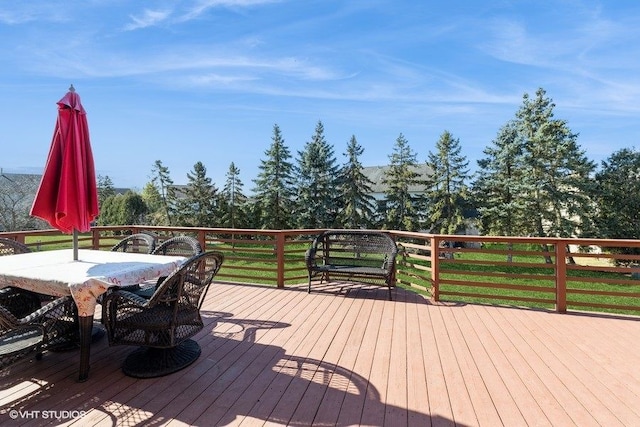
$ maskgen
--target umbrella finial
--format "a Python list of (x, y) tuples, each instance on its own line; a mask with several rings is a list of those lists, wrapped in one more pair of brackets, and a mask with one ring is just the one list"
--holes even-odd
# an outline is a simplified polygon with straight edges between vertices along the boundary
[(69, 89), (70, 92), (75, 92), (75, 89), (72, 83)]

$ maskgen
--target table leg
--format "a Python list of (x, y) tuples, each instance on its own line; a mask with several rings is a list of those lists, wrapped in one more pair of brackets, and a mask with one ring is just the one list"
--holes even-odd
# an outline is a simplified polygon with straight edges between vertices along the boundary
[(80, 332), (79, 336), (80, 340), (80, 364), (78, 381), (83, 382), (87, 380), (89, 371), (90, 348), (93, 325), (93, 315), (89, 316), (79, 316), (79, 324)]

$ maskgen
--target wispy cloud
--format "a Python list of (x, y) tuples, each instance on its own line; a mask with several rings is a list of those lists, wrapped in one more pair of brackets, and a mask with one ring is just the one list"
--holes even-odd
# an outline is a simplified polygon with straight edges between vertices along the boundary
[(192, 6), (188, 7), (188, 9), (180, 18), (181, 21), (187, 21), (198, 17), (213, 8), (221, 7), (230, 8), (243, 8), (262, 5), (266, 4), (279, 3), (286, 0), (200, 0), (195, 2)]
[(55, 6), (50, 3), (28, 2), (17, 2), (9, 7), (4, 6), (0, 12), (0, 23), (7, 25), (19, 25), (38, 21), (49, 22), (66, 22), (70, 19), (66, 7), (59, 7)]
[(186, 80), (192, 85), (208, 86), (213, 88), (220, 84), (227, 86), (231, 83), (237, 81), (277, 79), (291, 85), (297, 82), (321, 82), (349, 78), (345, 72), (322, 61), (313, 61), (303, 58), (262, 54), (236, 53), (236, 47), (223, 47), (212, 45), (176, 45), (169, 48), (154, 50), (145, 49), (132, 52), (124, 52), (116, 50), (97, 50), (92, 43), (86, 44), (87, 37), (78, 37), (70, 48), (69, 42), (66, 46), (60, 46), (53, 41), (32, 49), (32, 53), (25, 64), (35, 72), (46, 75), (65, 76), (71, 74), (88, 77), (115, 78), (130, 76), (161, 78), (163, 74), (170, 76), (180, 73), (187, 73), (189, 77), (175, 83), (184, 88)]
[(126, 31), (131, 31), (157, 25), (165, 21), (171, 14), (171, 10), (150, 10), (146, 9), (142, 14), (138, 16), (130, 15), (132, 22), (126, 25), (125, 28)]
[(178, 10), (178, 6), (157, 10), (146, 9), (140, 14), (135, 14), (129, 15), (131, 22), (125, 25), (125, 31), (133, 31), (167, 23), (182, 23), (196, 19), (215, 8), (239, 9), (281, 2), (286, 0), (198, 0), (187, 3)]
[[(15, 101), (27, 109), (39, 105), (48, 87), (67, 87), (71, 81), (103, 111), (114, 99), (114, 88), (121, 89), (117, 102), (130, 108), (126, 115), (139, 131), (139, 136), (120, 137), (122, 112), (95, 114), (96, 139), (120, 142), (123, 150), (140, 149), (134, 155), (152, 164), (144, 144), (133, 144), (129, 141), (153, 139), (157, 149), (152, 153), (155, 158), (178, 159), (172, 131), (195, 144), (223, 132), (236, 138), (241, 149), (255, 142), (258, 129), (264, 128), (267, 143), (271, 125), (278, 122), (291, 141), (305, 140), (318, 119), (326, 120), (326, 130), (345, 140), (354, 132), (367, 146), (367, 152), (379, 155), (400, 131), (429, 145), (444, 128), (479, 147), (493, 138), (502, 124), (513, 116), (525, 92), (531, 94), (542, 86), (557, 105), (557, 117), (564, 119), (593, 146), (607, 140), (606, 149), (637, 143), (637, 119), (640, 107), (640, 3), (597, 0), (552, 0), (542, 8), (538, 3), (507, 0), (465, 1), (462, 9), (453, 2), (428, 2), (412, 0), (318, 0), (158, 0), (141, 2), (130, 0), (32, 0), (3, 2), (0, 11), (0, 85), (12, 102), (5, 105), (4, 115), (15, 117)], [(35, 136), (26, 135), (37, 127), (31, 117), (9, 137), (19, 142), (50, 137), (50, 123), (46, 123)], [(23, 144), (12, 155), (10, 146), (2, 153), (6, 163), (25, 164)], [(226, 149), (215, 161), (247, 159), (245, 148), (237, 155)], [(196, 120), (200, 127), (187, 137), (178, 124), (185, 120)], [(110, 147), (102, 154), (111, 165), (118, 162), (107, 157), (118, 152)]]

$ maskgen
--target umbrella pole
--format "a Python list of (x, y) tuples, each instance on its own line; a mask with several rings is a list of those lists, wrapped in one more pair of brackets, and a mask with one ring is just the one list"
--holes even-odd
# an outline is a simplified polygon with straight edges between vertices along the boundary
[(78, 233), (77, 229), (74, 228), (73, 231), (73, 261), (78, 260)]

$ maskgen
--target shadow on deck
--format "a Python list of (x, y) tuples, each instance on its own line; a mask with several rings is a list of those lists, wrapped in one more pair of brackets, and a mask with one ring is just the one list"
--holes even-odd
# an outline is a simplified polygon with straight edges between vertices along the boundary
[(551, 312), (478, 305), (432, 303), (418, 295), (398, 289), (390, 302), (385, 288), (365, 289), (335, 282), (309, 295), (304, 286), (276, 289), (269, 287), (218, 283), (213, 286), (202, 309), (206, 327), (196, 338), (203, 350), (199, 359), (186, 369), (165, 377), (141, 380), (123, 376), (120, 365), (132, 347), (109, 347), (104, 339), (92, 347), (90, 380), (77, 383), (78, 352), (46, 353), (43, 360), (20, 363), (0, 372), (0, 424), (107, 425), (289, 425), (296, 426), (321, 425), (419, 425), (640, 425), (640, 379), (636, 371), (640, 358), (640, 323), (638, 318), (600, 315), (559, 315)]

